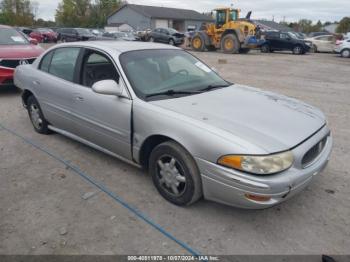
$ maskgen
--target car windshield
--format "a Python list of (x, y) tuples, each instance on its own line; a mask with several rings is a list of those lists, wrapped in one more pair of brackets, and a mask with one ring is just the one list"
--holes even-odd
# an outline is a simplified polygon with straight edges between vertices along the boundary
[(11, 28), (0, 28), (0, 45), (23, 45), (28, 44), (28, 42), (26, 38), (24, 38), (22, 34), (21, 34), (17, 31)]
[(299, 37), (295, 34), (291, 32), (288, 32), (288, 34), (291, 38), (295, 39), (299, 39)]
[[(206, 65), (190, 54), (182, 50), (160, 50), (142, 50), (126, 52), (119, 57), (123, 68), (136, 94), (140, 98), (149, 100), (150, 96), (154, 99), (160, 99), (169, 98), (169, 94), (182, 93), (181, 95), (187, 95), (210, 90), (231, 85), (219, 76)], [(168, 92), (168, 94), (156, 95), (154, 94)]]
[(38, 31), (42, 33), (52, 33), (53, 31), (54, 30), (43, 28), (39, 28)]
[(76, 30), (79, 34), (84, 35), (84, 34), (89, 35), (91, 34), (89, 30), (88, 29), (78, 28)]
[(178, 33), (178, 31), (172, 28), (168, 28), (168, 30), (170, 34), (174, 34)]
[(122, 32), (116, 32), (115, 35), (117, 37), (127, 37), (128, 35), (126, 33)]

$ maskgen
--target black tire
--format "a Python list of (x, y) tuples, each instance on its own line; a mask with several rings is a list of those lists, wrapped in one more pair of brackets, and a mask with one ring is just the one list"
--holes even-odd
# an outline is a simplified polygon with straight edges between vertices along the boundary
[(341, 52), (341, 56), (344, 58), (349, 58), (350, 56), (350, 49), (343, 49)]
[(149, 37), (148, 41), (151, 42), (155, 42), (154, 38), (152, 37), (153, 36)]
[(269, 44), (263, 44), (261, 47), (261, 52), (263, 53), (267, 53), (271, 52), (271, 48), (270, 48)]
[(203, 37), (199, 34), (195, 35), (192, 39), (191, 44), (192, 49), (195, 51), (201, 52), (205, 51), (205, 42)]
[(297, 46), (294, 46), (292, 52), (294, 53), (292, 54), (299, 55), (303, 54), (303, 47), (299, 45), (295, 45)]
[(318, 53), (318, 50), (316, 45), (313, 45), (313, 50), (312, 48), (313, 52), (314, 53)]
[(248, 48), (241, 48), (239, 52), (239, 53), (244, 54), (246, 54), (250, 52), (250, 49)]
[(236, 35), (232, 34), (226, 34), (221, 40), (221, 50), (225, 53), (234, 54), (239, 53), (240, 48), (240, 44)]
[[(30, 96), (27, 100), (27, 110), (31, 121), (35, 131), (41, 134), (51, 134), (52, 132), (48, 127), (49, 123), (45, 119), (40, 106), (37, 100), (34, 96)], [(35, 112), (37, 113), (39, 118), (41, 121), (41, 123), (38, 123), (34, 116), (34, 110), (38, 110)]]
[(61, 40), (62, 43), (66, 43), (66, 39), (63, 37)]
[(175, 41), (173, 39), (169, 39), (169, 45), (175, 46)]
[[(172, 141), (168, 141), (157, 146), (152, 152), (149, 161), (149, 172), (152, 177), (153, 182), (158, 191), (165, 199), (174, 204), (181, 206), (193, 204), (202, 197), (202, 184), (199, 170), (192, 156), (182, 146), (177, 143)], [(179, 185), (176, 186), (176, 191), (174, 191), (168, 183), (172, 183), (171, 180), (175, 180)], [(181, 182), (174, 178), (174, 174), (172, 174), (175, 167), (176, 179), (180, 176), (181, 180), (186, 180)], [(171, 160), (175, 158), (175, 163), (171, 168)], [(158, 164), (160, 160), (162, 165)], [(160, 174), (162, 170), (163, 174)]]

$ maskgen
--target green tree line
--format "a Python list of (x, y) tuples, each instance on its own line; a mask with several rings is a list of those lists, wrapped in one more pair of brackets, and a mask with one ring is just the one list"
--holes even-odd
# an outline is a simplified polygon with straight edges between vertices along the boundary
[(63, 0), (58, 6), (55, 17), (58, 26), (73, 27), (104, 27), (107, 21), (107, 17), (113, 12), (119, 8), (124, 2), (117, 0), (93, 0), (95, 1), (87, 0)]
[(36, 17), (38, 9), (38, 4), (36, 1), (26, 0), (0, 0), (0, 24), (5, 24), (15, 26), (34, 26), (51, 27), (55, 26), (70, 27), (104, 27), (107, 21), (108, 16), (120, 7), (120, 6), (126, 2), (119, 0), (62, 0), (58, 5), (55, 16), (55, 22), (51, 21), (46, 21), (40, 18), (38, 20)]
[(29, 0), (4, 0), (0, 1), (0, 24), (17, 25), (29, 26), (33, 25), (34, 21), (34, 7), (31, 1)]

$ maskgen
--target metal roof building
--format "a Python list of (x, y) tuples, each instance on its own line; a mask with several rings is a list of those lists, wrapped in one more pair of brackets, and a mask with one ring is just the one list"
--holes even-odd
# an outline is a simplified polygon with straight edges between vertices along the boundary
[(200, 13), (193, 10), (163, 7), (129, 4), (125, 4), (107, 18), (107, 26), (118, 23), (129, 24), (133, 29), (140, 30), (152, 29), (160, 27), (166, 28), (169, 27), (177, 29), (179, 31), (196, 30), (200, 28), (203, 23), (212, 22), (214, 18)]

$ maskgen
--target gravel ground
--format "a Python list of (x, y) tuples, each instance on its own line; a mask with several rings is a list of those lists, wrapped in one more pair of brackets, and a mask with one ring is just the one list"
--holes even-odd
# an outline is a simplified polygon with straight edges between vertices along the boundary
[[(35, 133), (20, 100), (19, 93), (13, 90), (0, 90), (0, 124), (41, 145), (79, 167), (90, 176), (108, 186), (113, 192), (138, 209), (179, 239), (201, 253), (218, 254), (349, 254), (350, 240), (350, 139), (350, 59), (343, 59), (333, 54), (313, 54), (297, 56), (286, 53), (262, 54), (255, 52), (245, 55), (226, 55), (219, 53), (194, 53), (208, 64), (217, 68), (221, 75), (232, 82), (254, 86), (298, 98), (322, 109), (328, 117), (334, 138), (334, 148), (331, 161), (325, 171), (316, 178), (306, 191), (279, 206), (259, 211), (238, 209), (206, 201), (202, 201), (190, 207), (184, 208), (173, 206), (161, 198), (154, 188), (150, 178), (145, 172), (57, 134), (44, 136)], [(189, 254), (186, 250), (137, 217), (131, 212), (85, 181), (70, 169), (0, 127), (0, 254)], [(219, 63), (218, 59), (225, 59), (226, 63)]]

